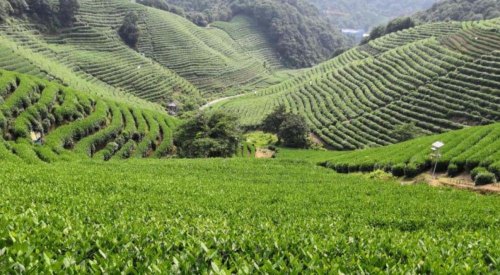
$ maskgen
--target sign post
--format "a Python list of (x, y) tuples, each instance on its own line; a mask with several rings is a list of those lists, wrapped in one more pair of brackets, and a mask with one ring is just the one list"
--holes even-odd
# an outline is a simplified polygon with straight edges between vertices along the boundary
[(441, 157), (441, 154), (440, 149), (445, 145), (443, 142), (439, 141), (432, 143), (431, 149), (433, 152), (430, 156), (434, 159), (435, 163), (433, 170), (432, 177), (435, 178), (436, 178), (435, 174), (436, 172), (438, 161)]

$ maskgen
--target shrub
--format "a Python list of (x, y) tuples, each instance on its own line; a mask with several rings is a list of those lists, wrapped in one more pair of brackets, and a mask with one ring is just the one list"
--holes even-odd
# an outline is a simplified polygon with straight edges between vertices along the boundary
[(397, 18), (393, 20), (388, 23), (385, 30), (385, 34), (389, 34), (395, 32), (411, 28), (415, 26), (415, 24), (414, 20), (410, 17), (400, 17), (402, 18)]
[(335, 166), (335, 170), (339, 173), (348, 173), (349, 169), (348, 171), (348, 165), (344, 163), (345, 164), (336, 164)]
[(360, 170), (360, 166), (356, 164), (348, 164), (348, 171), (346, 172), (351, 173), (359, 172)]
[(139, 37), (139, 33), (140, 35), (139, 29), (137, 25), (137, 22), (139, 18), (137, 13), (133, 11), (130, 11), (125, 17), (123, 23), (118, 32), (120, 36), (126, 44), (133, 48), (135, 48), (137, 44)]
[(475, 178), (475, 183), (478, 187), (478, 185), (483, 185), (490, 184), (495, 182), (495, 176), (493, 173), (489, 172), (481, 172), (477, 174)]
[(412, 178), (416, 176), (420, 173), (420, 169), (417, 165), (413, 163), (408, 163), (404, 168), (404, 173), (405, 177), (410, 178)]
[(372, 164), (366, 163), (362, 163), (364, 164), (359, 165), (359, 171), (362, 172), (372, 172), (374, 169), (374, 165)]
[(401, 177), (405, 175), (405, 165), (403, 164), (396, 164), (392, 166), (391, 171), (392, 175), (396, 177)]
[(280, 125), (278, 134), (278, 138), (283, 141), (283, 145), (287, 147), (296, 148), (304, 148), (308, 147), (308, 140), (309, 128), (305, 120), (302, 116), (294, 114), (288, 113), (285, 117), (284, 121)]
[(477, 160), (467, 159), (465, 165), (465, 169), (469, 170), (469, 171), (473, 169), (478, 166), (479, 166), (480, 162), (481, 161)]
[(75, 14), (80, 7), (78, 1), (76, 0), (59, 0), (59, 8), (58, 17), (61, 24), (66, 27), (71, 27), (73, 24), (75, 20)]
[(422, 134), (421, 130), (418, 128), (414, 122), (410, 122), (412, 123), (407, 123), (396, 126), (394, 130), (391, 132), (391, 136), (401, 142), (416, 138)]
[[(442, 172), (447, 171), (447, 167), (449, 166), (449, 161), (447, 160), (438, 160), (436, 168), (436, 172)], [(433, 170), (434, 168), (435, 163), (433, 161), (432, 166)]]
[(368, 174), (367, 175), (366, 177), (370, 179), (381, 180), (387, 181), (388, 180), (392, 180), (394, 179), (393, 175), (382, 170), (376, 170)]
[(500, 162), (496, 162), (498, 163), (495, 163), (489, 166), (489, 170), (496, 175), (496, 178), (500, 180)]
[(274, 145), (270, 145), (269, 144), (268, 149), (277, 153), (278, 152), (278, 148)]
[(482, 167), (477, 167), (475, 168), (471, 171), (471, 179), (474, 180), (475, 180), (476, 176), (481, 173), (485, 173), (489, 171), (486, 168)]
[(236, 155), (241, 139), (241, 132), (236, 118), (221, 112), (216, 112), (210, 115), (201, 113), (186, 122), (177, 129), (174, 138), (174, 143), (178, 149), (178, 154), (182, 157), (192, 158), (215, 157), (230, 157)]
[(449, 177), (453, 177), (457, 176), (460, 172), (457, 165), (453, 163), (452, 163), (448, 166), (447, 173)]

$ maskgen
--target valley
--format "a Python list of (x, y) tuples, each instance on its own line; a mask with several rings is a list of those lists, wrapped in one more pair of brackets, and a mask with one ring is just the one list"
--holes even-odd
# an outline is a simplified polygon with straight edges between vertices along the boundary
[[(500, 216), (500, 16), (500, 7), (488, 0), (472, 4), (467, 1), (419, 1), (404, 7), (389, 0), (373, 1), (377, 19), (346, 12), (347, 1), (314, 1), (322, 10), (303, 0), (137, 0), (0, 0), (0, 274), (48, 273), (207, 274), (301, 273), (496, 274), (500, 269)], [(323, 16), (332, 10), (346, 17), (336, 19), (374, 26), (396, 16), (406, 15), (377, 28), (359, 45), (339, 31), (344, 25)], [(350, 4), (364, 5), (362, 0)]]

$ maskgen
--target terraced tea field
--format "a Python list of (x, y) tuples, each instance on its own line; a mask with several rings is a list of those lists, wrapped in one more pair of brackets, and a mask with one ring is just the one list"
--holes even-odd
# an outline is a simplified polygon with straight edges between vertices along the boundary
[(500, 267), (500, 242), (498, 238), (500, 202), (498, 196), (483, 196), (464, 191), (434, 188), (424, 185), (402, 186), (398, 183), (372, 180), (359, 176), (337, 174), (332, 170), (297, 161), (233, 159), (229, 160), (136, 160), (102, 163), (73, 162), (34, 166), (5, 162), (0, 167), (0, 210), (0, 269), (2, 273), (89, 272), (124, 273), (253, 273), (322, 272), (459, 273), (464, 272), (495, 273)]
[(499, 19), (489, 21), (458, 23), (434, 23), (391, 34), (349, 51), (293, 79), (250, 95), (237, 98), (216, 104), (215, 109), (221, 109), (237, 114), (244, 125), (255, 126), (278, 105), (285, 105), (290, 111), (304, 115), (314, 133), (334, 149), (341, 150), (381, 146), (398, 142), (391, 133), (398, 125), (413, 122), (423, 134), (439, 133), (462, 128), (466, 126), (492, 123), (500, 120), (500, 73), (499, 69), (500, 47)]
[(121, 159), (132, 157), (161, 157), (166, 155), (172, 144), (172, 129), (178, 124), (177, 120), (167, 116), (163, 113), (78, 92), (53, 82), (49, 82), (29, 76), (0, 70), (0, 161), (5, 160), (24, 161), (30, 163), (52, 162), (58, 160), (78, 160), (91, 158), (103, 160), (108, 160), (112, 158)]
[(82, 91), (100, 94), (120, 100), (128, 99), (129, 103), (140, 102), (147, 105), (146, 101), (166, 104), (174, 99), (185, 101), (185, 97), (189, 97), (194, 102), (202, 102), (198, 91), (194, 86), (171, 71), (158, 64), (154, 63), (127, 47), (112, 34), (93, 29), (84, 24), (78, 24), (73, 28), (55, 36), (48, 36), (39, 32), (35, 26), (16, 21), (15, 23), (0, 26), (0, 39), (2, 43), (0, 50), (0, 68), (18, 71), (44, 77), (48, 76)]
[(438, 161), (437, 172), (450, 172), (450, 165), (452, 165), (454, 174), (472, 170), (477, 167), (483, 167), (491, 171), (500, 181), (500, 124), (496, 123), (491, 125), (472, 127), (456, 131), (452, 131), (438, 135), (427, 136), (396, 144), (382, 147), (361, 150), (341, 152), (326, 152), (286, 151), (280, 158), (287, 159), (308, 158), (318, 163), (320, 162), (340, 173), (355, 172), (369, 172), (379, 169), (390, 172), (397, 170), (397, 176), (403, 176), (412, 177), (432, 167), (436, 161), (432, 155), (431, 145), (437, 141), (442, 141), (446, 145), (440, 150), (441, 156)]
[(278, 69), (283, 67), (279, 57), (273, 46), (268, 33), (259, 27), (257, 22), (251, 18), (240, 15), (235, 17), (229, 22), (216, 22), (210, 25), (211, 27), (220, 29), (227, 33), (241, 48), (245, 50), (246, 53), (258, 59), (261, 63), (266, 64), (266, 68)]
[[(108, 32), (110, 26), (115, 30), (119, 28), (121, 21), (114, 18), (109, 18), (108, 14), (116, 14), (124, 16), (127, 11), (134, 10), (139, 14), (140, 20), (139, 25), (141, 32), (137, 50), (154, 61), (171, 70), (187, 80), (203, 92), (210, 93), (221, 93), (228, 89), (235, 88), (243, 89), (243, 87), (257, 85), (262, 82), (268, 81), (273, 67), (264, 68), (264, 61), (259, 51), (245, 48), (226, 32), (218, 28), (202, 28), (195, 25), (188, 20), (174, 14), (132, 3), (118, 0), (107, 1), (99, 0), (82, 0), (79, 19), (86, 24), (98, 30)], [(232, 28), (246, 27), (249, 34), (253, 33), (262, 41), (261, 31), (246, 21), (236, 21), (228, 25)], [(270, 48), (264, 50), (272, 55)]]
[[(193, 108), (205, 102), (201, 97), (214, 98), (227, 93), (238, 93), (275, 84), (292, 74), (281, 67), (264, 33), (254, 23), (244, 19), (238, 19), (231, 23), (221, 23), (227, 31), (217, 28), (200, 28), (183, 18), (173, 14), (126, 1), (81, 0), (76, 22), (74, 27), (66, 29), (59, 33), (52, 34), (41, 31), (39, 26), (20, 20), (12, 20), (8, 23), (0, 25), (0, 68), (55, 79), (79, 90), (111, 96), (117, 99), (127, 98), (130, 103), (141, 102), (155, 102), (164, 106), (173, 101), (178, 101), (182, 107)], [(141, 31), (137, 51), (131, 49), (123, 43), (117, 33), (126, 13), (132, 10), (140, 15), (139, 27)], [(245, 28), (247, 37), (233, 37), (238, 28)], [(257, 41), (252, 45), (243, 42), (244, 39)]]

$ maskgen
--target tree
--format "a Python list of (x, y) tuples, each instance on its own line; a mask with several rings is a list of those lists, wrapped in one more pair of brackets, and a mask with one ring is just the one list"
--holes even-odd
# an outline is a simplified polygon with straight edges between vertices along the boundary
[(8, 1), (4, 0), (0, 0), (0, 22), (4, 22), (9, 15), (9, 14), (13, 12), (12, 6), (11, 5)]
[(400, 18), (397, 18), (393, 20), (388, 23), (385, 29), (385, 34), (389, 34), (395, 32), (411, 28), (415, 26), (415, 23), (411, 17), (404, 17)]
[(410, 122), (412, 123), (407, 123), (396, 126), (394, 130), (391, 132), (391, 136), (393, 137), (400, 142), (402, 142), (408, 140), (413, 139), (421, 135), (421, 130), (416, 126), (414, 122)]
[(118, 30), (120, 36), (126, 44), (135, 49), (139, 38), (140, 32), (139, 27), (138, 29), (137, 23), (139, 19), (137, 12), (133, 11), (130, 11), (125, 17), (121, 27), (120, 26), (119, 32)]
[(27, 3), (29, 8), (28, 13), (29, 14), (36, 17), (47, 25), (52, 25), (54, 17), (54, 13), (48, 1), (46, 0), (29, 0), (25, 2)]
[(79, 0), (59, 0), (59, 9), (58, 16), (60, 24), (65, 27), (71, 27), (73, 24), (75, 20), (75, 15), (76, 11), (80, 8), (78, 1)]
[(270, 114), (265, 118), (262, 124), (262, 130), (266, 132), (273, 133), (277, 133), (278, 130), (285, 118), (287, 113), (286, 110), (285, 106), (281, 105), (280, 105)]
[(225, 157), (232, 157), (236, 153), (242, 134), (237, 121), (236, 117), (220, 112), (216, 112), (210, 115), (203, 113), (197, 115), (180, 126), (174, 136), (174, 143), (177, 147), (179, 156), (190, 158)]
[(284, 143), (282, 143), (285, 147), (300, 148), (308, 148), (308, 140), (309, 128), (305, 120), (302, 116), (294, 114), (288, 113), (279, 128), (278, 134), (278, 138)]
[(309, 128), (305, 120), (302, 116), (286, 112), (286, 108), (282, 105), (280, 105), (270, 114), (265, 118), (261, 126), (263, 131), (271, 133), (276, 133), (278, 136), (278, 142), (287, 147), (300, 148), (306, 148), (308, 145), (308, 140)]

